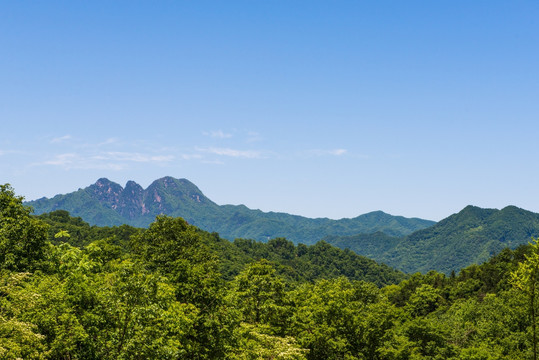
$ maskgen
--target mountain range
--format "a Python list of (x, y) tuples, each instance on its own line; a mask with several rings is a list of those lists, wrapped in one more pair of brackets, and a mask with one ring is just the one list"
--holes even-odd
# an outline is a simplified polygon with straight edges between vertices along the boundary
[(539, 214), (535, 213), (513, 206), (508, 206), (500, 210), (496, 209), (485, 209), (473, 206), (467, 206), (463, 210), (444, 219), (432, 226), (402, 237), (393, 237), (380, 232), (372, 234), (359, 234), (352, 236), (328, 236), (324, 240), (332, 245), (342, 248), (348, 248), (359, 254), (389, 265), (406, 272), (426, 272), (433, 269), (447, 274), (473, 264), (480, 264), (507, 247), (513, 249), (539, 236)]
[(539, 237), (539, 214), (512, 206), (497, 210), (469, 206), (437, 223), (427, 220), (389, 215), (379, 210), (356, 217), (334, 220), (326, 218), (310, 218), (283, 213), (252, 210), (243, 205), (218, 205), (206, 197), (194, 184), (187, 180), (165, 177), (154, 181), (146, 190), (131, 180), (124, 187), (105, 178), (98, 179), (95, 184), (71, 193), (27, 202), (37, 215), (57, 210), (66, 210), (73, 216), (80, 217), (92, 225), (107, 226), (126, 224), (138, 227), (146, 227), (160, 214), (183, 218), (190, 223), (206, 231), (219, 233), (222, 238), (233, 240), (237, 238), (252, 239), (264, 242), (281, 236), (295, 243), (314, 244), (321, 240), (343, 249), (349, 249), (359, 254), (409, 273), (436, 270), (448, 274), (475, 263), (480, 264), (506, 247), (515, 248), (530, 241), (534, 237)]
[(284, 237), (296, 243), (313, 244), (326, 236), (333, 235), (345, 236), (366, 233), (382, 232), (390, 236), (400, 237), (433, 225), (433, 221), (389, 215), (379, 210), (356, 217), (337, 220), (325, 218), (311, 218), (275, 212), (265, 212), (250, 209), (243, 205), (218, 205), (206, 197), (199, 188), (186, 179), (176, 179), (169, 176), (154, 181), (146, 190), (133, 181), (128, 181), (124, 187), (105, 178), (98, 179), (95, 184), (71, 193), (25, 202), (32, 207), (36, 215), (61, 209), (66, 210), (73, 216), (80, 217), (92, 225), (107, 226), (126, 224), (139, 227), (146, 227), (155, 220), (156, 216), (162, 214), (183, 218), (191, 224), (210, 232), (217, 232), (225, 239), (246, 238), (264, 241), (278, 237)]

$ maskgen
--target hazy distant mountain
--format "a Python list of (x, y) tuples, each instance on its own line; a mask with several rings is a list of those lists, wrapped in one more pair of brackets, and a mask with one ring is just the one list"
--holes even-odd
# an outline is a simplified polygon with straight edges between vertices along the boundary
[(468, 206), (460, 212), (449, 217), (430, 227), (400, 238), (388, 236), (381, 233), (350, 236), (328, 236), (324, 240), (331, 244), (343, 248), (349, 248), (357, 253), (385, 263), (398, 269), (409, 272), (436, 270), (447, 273), (475, 263), (480, 264), (506, 247), (515, 248), (530, 241), (532, 237), (539, 237), (539, 214), (527, 211), (513, 206), (509, 206), (501, 210), (493, 209), (484, 209), (472, 206)]
[(127, 182), (125, 188), (105, 178), (101, 178), (93, 185), (68, 194), (57, 195), (50, 199), (43, 198), (25, 203), (34, 208), (35, 215), (60, 209), (69, 211), (72, 216), (78, 216), (93, 225), (107, 226), (125, 224), (142, 227), (146, 227), (160, 214), (183, 217), (190, 223), (210, 232), (218, 232), (222, 237), (230, 239), (239, 238), (247, 238), (265, 241), (272, 238), (284, 237), (296, 243), (312, 244), (328, 235), (352, 235), (360, 233), (369, 233), (382, 232), (390, 236), (403, 236), (432, 225), (434, 221), (390, 215), (380, 211), (373, 212), (350, 219), (333, 220), (325, 218), (311, 218), (281, 213), (252, 210), (243, 205), (218, 205), (210, 200), (192, 183), (185, 179), (176, 179), (169, 176), (154, 181), (146, 190), (133, 181)]

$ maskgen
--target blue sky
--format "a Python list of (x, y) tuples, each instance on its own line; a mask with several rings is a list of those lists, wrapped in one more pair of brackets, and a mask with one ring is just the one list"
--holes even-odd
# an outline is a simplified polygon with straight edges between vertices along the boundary
[(469, 205), (499, 208), (512, 204), (539, 213), (539, 3), (535, 1), (308, 1), (63, 1), (0, 1), (0, 183), (9, 183), (28, 200), (78, 190), (104, 176), (123, 185), (131, 179), (145, 187), (158, 178), (168, 175), (191, 180), (210, 198), (220, 204), (243, 204), (266, 211), (281, 211), (312, 217), (348, 218), (378, 209), (392, 214), (439, 220)]

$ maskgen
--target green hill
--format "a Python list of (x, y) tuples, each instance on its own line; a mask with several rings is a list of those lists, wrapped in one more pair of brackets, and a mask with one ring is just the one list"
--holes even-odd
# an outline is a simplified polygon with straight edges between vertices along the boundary
[(419, 271), (424, 273), (430, 270), (437, 270), (447, 274), (472, 264), (480, 264), (507, 247), (514, 249), (520, 245), (528, 243), (532, 237), (539, 237), (539, 214), (527, 211), (513, 206), (509, 206), (501, 210), (493, 209), (484, 209), (472, 206), (468, 206), (459, 212), (430, 227), (400, 238), (390, 237), (384, 234), (365, 234), (345, 237), (331, 236), (323, 239), (329, 243), (342, 248), (349, 248), (357, 253), (385, 263), (396, 268), (410, 273)]

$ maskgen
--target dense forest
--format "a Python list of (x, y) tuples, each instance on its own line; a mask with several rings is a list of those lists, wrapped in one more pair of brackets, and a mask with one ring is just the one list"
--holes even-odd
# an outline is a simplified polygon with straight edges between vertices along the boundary
[(539, 237), (539, 214), (512, 206), (508, 206), (500, 210), (496, 209), (486, 209), (473, 206), (466, 206), (463, 210), (444, 219), (432, 226), (419, 230), (400, 238), (390, 236), (385, 233), (358, 234), (351, 236), (329, 236), (322, 239), (332, 245), (342, 248), (348, 248), (359, 254), (384, 263), (406, 272), (420, 272), (425, 273), (434, 269), (447, 275), (469, 265), (483, 263), (496, 254), (508, 247), (514, 249), (523, 244), (527, 244), (531, 238)]
[(216, 233), (204, 232), (180, 218), (160, 216), (145, 230), (128, 226), (94, 227), (62, 210), (34, 217), (9, 185), (0, 185), (0, 359), (374, 359), (400, 360), (409, 359), (536, 359), (539, 264), (539, 245), (535, 241), (514, 250), (506, 248), (480, 265), (472, 265), (449, 275), (432, 271), (426, 273), (406, 274), (323, 242), (312, 245), (296, 245), (281, 237), (264, 244), (248, 239), (224, 240)]

